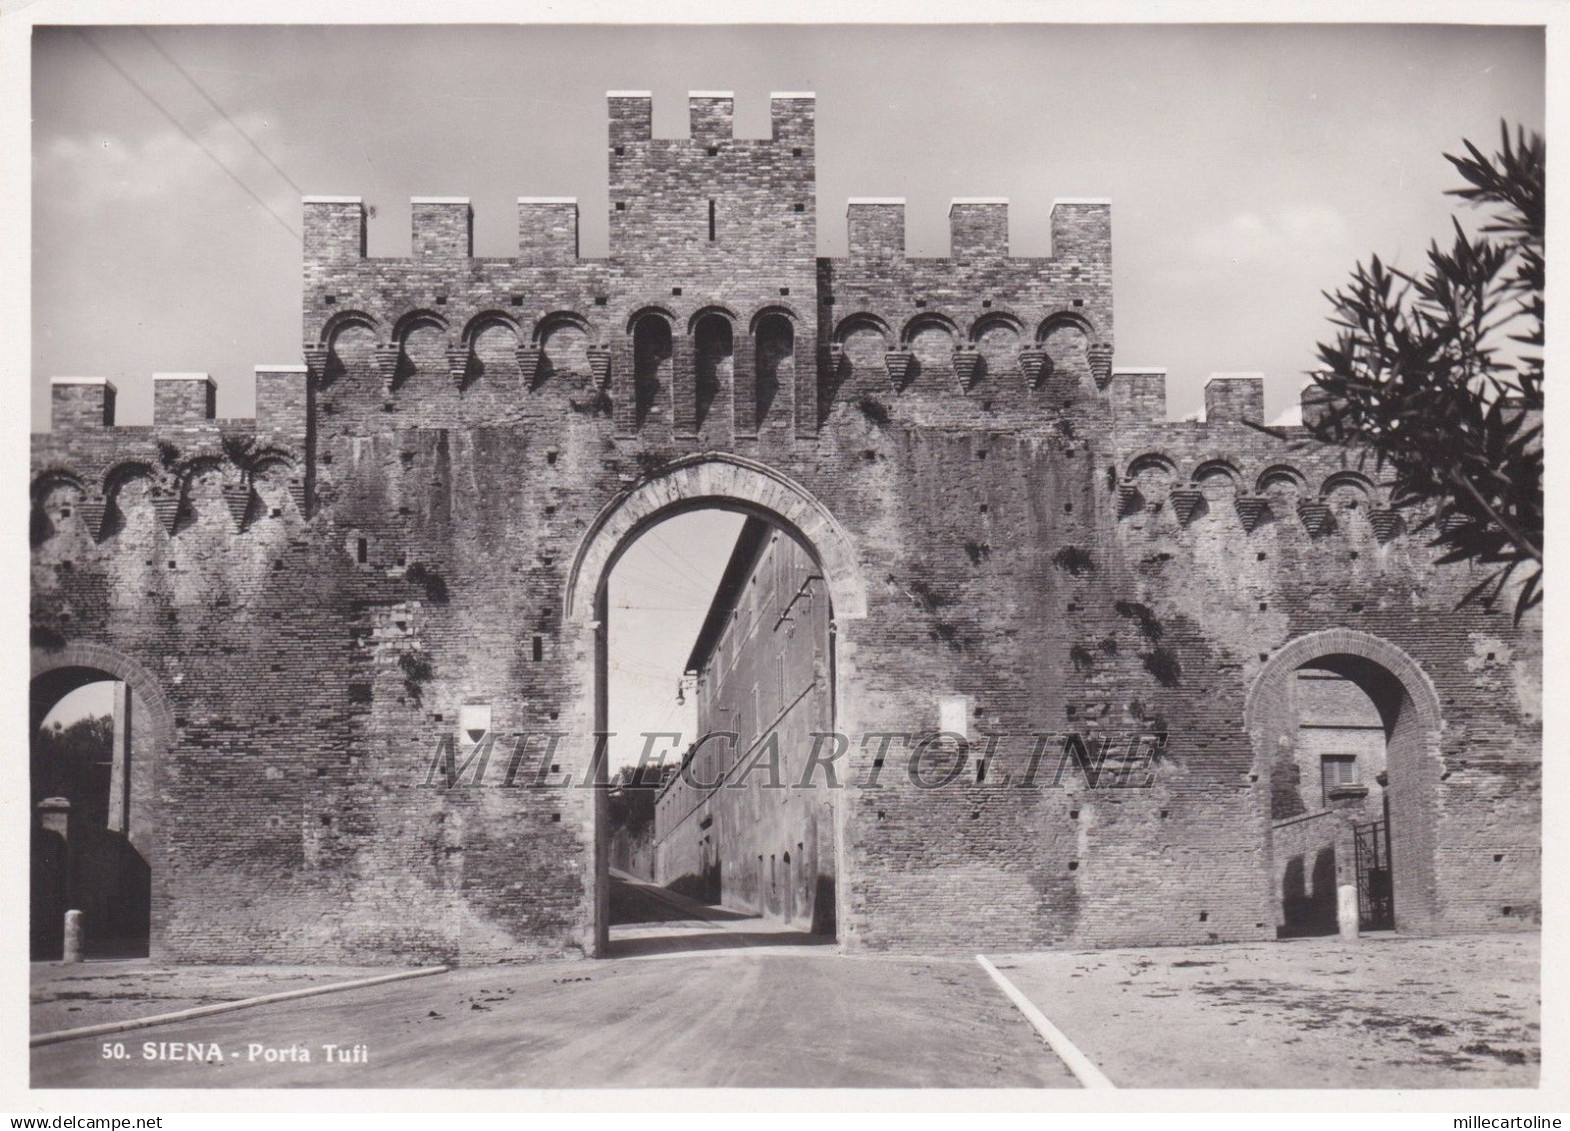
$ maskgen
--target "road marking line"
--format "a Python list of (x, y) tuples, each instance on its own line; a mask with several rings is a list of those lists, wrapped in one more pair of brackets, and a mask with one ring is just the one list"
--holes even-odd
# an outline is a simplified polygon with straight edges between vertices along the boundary
[(224, 1002), (161, 1014), (32, 1035), (29, 1047), (36, 1047), (87, 1037), (110, 1034), (213, 1015), (255, 1006), (449, 972), (448, 966), (435, 966), (304, 988)]
[(1004, 975), (983, 955), (977, 954), (976, 960), (980, 965), (1033, 1026), (1051, 1049), (1064, 1063), (1086, 1089), (1115, 1089), (1115, 1085)]

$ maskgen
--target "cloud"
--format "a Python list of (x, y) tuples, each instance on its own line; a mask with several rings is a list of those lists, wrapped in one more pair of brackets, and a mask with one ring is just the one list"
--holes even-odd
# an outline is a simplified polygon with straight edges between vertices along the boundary
[(201, 191), (216, 180), (229, 181), (221, 164), (275, 206), (293, 198), (287, 187), (245, 138), (249, 135), (266, 151), (271, 123), (260, 113), (236, 115), (233, 125), (218, 119), (199, 127), (187, 127), (200, 145), (171, 125), (136, 136), (115, 133), (59, 134), (41, 143), (35, 161), (35, 192), (48, 201), (50, 208), (92, 212), (104, 206), (131, 203)]
[(1311, 202), (1280, 207), (1268, 213), (1245, 212), (1236, 214), (1222, 223), (1200, 231), (1193, 237), (1193, 252), (1202, 258), (1232, 263), (1273, 261), (1284, 262), (1311, 253), (1340, 247), (1348, 242), (1349, 226), (1344, 214), (1329, 204)]

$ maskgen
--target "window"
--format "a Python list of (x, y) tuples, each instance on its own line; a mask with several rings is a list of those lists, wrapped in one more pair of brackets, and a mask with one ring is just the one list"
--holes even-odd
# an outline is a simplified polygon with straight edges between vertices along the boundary
[(762, 576), (764, 580), (763, 592), (760, 598), (760, 607), (770, 622), (770, 628), (774, 627), (772, 623), (779, 615), (778, 602), (779, 563), (784, 558), (778, 545), (778, 534), (771, 537), (770, 547), (760, 564), (756, 576)]
[(1341, 785), (1357, 784), (1358, 780), (1358, 769), (1356, 755), (1337, 754), (1321, 756), (1322, 789), (1322, 803), (1328, 806), (1332, 789)]
[(941, 731), (957, 735), (964, 739), (969, 739), (968, 722), (968, 696), (941, 696), (939, 700), (939, 727)]
[(467, 749), (478, 745), (490, 731), (492, 724), (492, 710), (489, 704), (471, 704), (460, 705), (459, 718), (460, 740)]
[(716, 240), (716, 204), (713, 198), (708, 200), (708, 239), (712, 242)]

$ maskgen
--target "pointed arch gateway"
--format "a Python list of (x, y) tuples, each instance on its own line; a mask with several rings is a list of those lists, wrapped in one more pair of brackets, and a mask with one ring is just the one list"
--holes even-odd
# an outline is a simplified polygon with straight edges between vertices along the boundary
[(618, 495), (599, 512), (581, 541), (567, 579), (563, 619), (583, 622), (595, 620), (594, 604), (622, 550), (647, 526), (681, 511), (715, 507), (753, 513), (785, 528), (813, 551), (822, 566), (834, 604), (836, 618), (858, 619), (866, 615), (866, 589), (850, 538), (824, 505), (796, 481), (767, 465), (732, 454), (706, 453), (680, 459)]
[[(866, 589), (860, 565), (847, 534), (825, 507), (797, 481), (766, 465), (727, 453), (707, 453), (678, 460), (620, 493), (597, 514), (582, 539), (568, 572), (563, 597), (563, 622), (584, 698), (578, 717), (602, 735), (608, 730), (609, 636), (607, 629), (609, 577), (621, 555), (645, 531), (675, 514), (704, 509), (731, 510), (762, 520), (801, 545), (815, 563), (828, 595), (825, 639), (828, 715), (834, 732), (852, 733), (857, 705), (847, 701), (843, 669), (834, 658), (853, 633), (853, 624), (867, 615)], [(607, 956), (610, 944), (610, 868), (608, 802), (605, 789), (592, 790), (593, 861), (587, 872), (590, 922), (583, 942), (590, 955)], [(825, 916), (830, 924), (847, 922), (850, 882), (844, 850), (847, 809), (839, 796), (831, 795), (820, 824), (826, 873), (839, 879), (817, 899), (816, 907), (833, 909)], [(609, 779), (606, 758), (596, 757), (592, 776), (603, 785)]]

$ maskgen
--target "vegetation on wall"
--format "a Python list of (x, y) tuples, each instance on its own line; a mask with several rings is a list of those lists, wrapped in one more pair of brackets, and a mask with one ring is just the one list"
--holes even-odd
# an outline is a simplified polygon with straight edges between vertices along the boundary
[(1445, 155), (1467, 183), (1449, 193), (1492, 212), (1475, 236), (1452, 217), (1453, 237), (1448, 249), (1432, 241), (1423, 268), (1409, 273), (1387, 264), (1377, 256), (1355, 266), (1351, 282), (1327, 295), (1337, 336), (1317, 347), (1324, 368), (1315, 375), (1322, 410), (1304, 422), (1314, 438), (1371, 452), (1379, 469), (1391, 475), (1391, 505), (1423, 513), (1413, 530), (1430, 529), (1442, 563), (1470, 561), (1487, 572), (1460, 602), (1492, 604), (1518, 572), (1515, 618), (1541, 602), (1543, 543), (1542, 445), (1544, 305), (1545, 146), (1538, 134), (1518, 127), (1514, 138), (1503, 123), (1499, 151), (1487, 156), (1468, 140), (1465, 155)]

